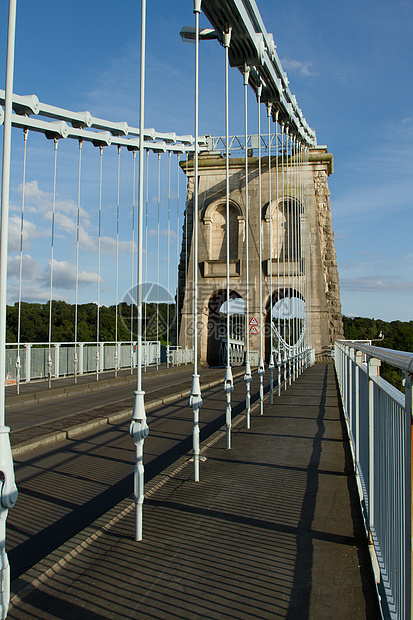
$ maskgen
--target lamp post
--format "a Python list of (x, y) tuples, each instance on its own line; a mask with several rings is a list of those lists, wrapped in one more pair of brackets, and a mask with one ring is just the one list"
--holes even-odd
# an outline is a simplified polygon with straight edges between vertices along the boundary
[(185, 27), (181, 29), (180, 35), (182, 40), (186, 42), (195, 42), (195, 140), (194, 163), (193, 238), (193, 323), (194, 327), (193, 332), (194, 357), (192, 381), (189, 404), (193, 411), (193, 449), (194, 471), (194, 481), (199, 482), (200, 441), (199, 418), (199, 412), (202, 402), (200, 383), (200, 377), (198, 373), (198, 336), (197, 332), (198, 294), (198, 173), (199, 132), (198, 128), (199, 106), (199, 39), (217, 39), (215, 30), (207, 29), (200, 30), (199, 21), (202, 0), (194, 0), (195, 27)]
[(141, 11), (141, 56), (140, 79), (140, 123), (139, 146), (139, 185), (138, 208), (138, 261), (137, 314), (138, 318), (137, 327), (137, 388), (134, 394), (134, 401), (130, 429), (130, 433), (133, 438), (135, 447), (134, 486), (135, 518), (135, 540), (139, 542), (142, 538), (143, 505), (144, 497), (144, 476), (143, 453), (144, 440), (149, 433), (144, 403), (144, 392), (142, 388), (142, 287), (143, 265), (143, 181), (144, 161), (144, 122), (145, 58), (146, 12), (146, 0), (142, 0)]

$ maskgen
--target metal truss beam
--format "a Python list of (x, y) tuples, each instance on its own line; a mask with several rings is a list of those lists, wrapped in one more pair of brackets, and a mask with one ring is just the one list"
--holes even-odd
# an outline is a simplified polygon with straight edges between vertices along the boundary
[[(44, 134), (47, 138), (69, 138), (91, 142), (96, 146), (108, 146), (112, 144), (126, 147), (130, 150), (137, 150), (139, 146), (139, 128), (131, 127), (125, 122), (115, 122), (93, 117), (90, 112), (75, 112), (40, 102), (36, 95), (24, 96), (13, 94), (13, 104), (12, 125), (23, 129), (27, 128)], [(169, 133), (159, 132), (154, 129), (144, 129), (144, 148), (156, 152), (168, 152), (182, 153), (194, 151), (195, 139), (190, 135), (177, 135), (173, 132)], [(199, 139), (199, 151), (207, 150), (206, 137), (202, 135)], [(0, 105), (4, 105), (5, 92), (0, 89)], [(3, 110), (0, 106), (0, 126), (4, 118)]]
[(249, 84), (257, 94), (258, 85), (263, 84), (261, 100), (267, 104), (272, 104), (274, 114), (278, 110), (278, 120), (289, 125), (290, 133), (296, 134), (304, 143), (310, 146), (316, 146), (316, 135), (314, 130), (310, 128), (298, 106), (296, 98), (290, 91), (288, 79), (279, 59), (273, 37), (266, 29), (260, 14), (255, 0), (202, 0), (202, 8), (203, 12), (215, 30), (219, 41), (223, 44), (223, 33), (231, 29), (231, 41), (229, 51), (229, 60), (231, 65), (243, 72), (245, 65), (251, 67)]
[[(276, 138), (275, 134), (271, 134), (270, 138), (270, 142), (268, 145), (268, 134), (252, 134), (247, 136), (247, 148), (250, 149), (257, 150), (261, 144), (261, 148), (268, 149), (268, 146), (276, 147)], [(207, 150), (211, 152), (218, 151), (225, 151), (226, 147), (226, 136), (218, 136), (214, 137), (210, 136), (206, 136)], [(245, 152), (245, 135), (241, 135), (239, 136), (229, 136), (228, 145), (231, 154), (238, 151)], [(279, 146), (282, 144), (278, 138), (278, 140)]]

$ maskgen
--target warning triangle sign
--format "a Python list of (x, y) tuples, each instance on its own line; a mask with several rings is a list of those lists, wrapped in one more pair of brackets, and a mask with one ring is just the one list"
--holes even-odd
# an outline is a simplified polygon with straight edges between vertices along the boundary
[(250, 327), (249, 334), (256, 335), (258, 334), (258, 327), (254, 325)]
[(250, 319), (249, 324), (251, 326), (258, 326), (258, 322), (256, 318), (254, 316)]

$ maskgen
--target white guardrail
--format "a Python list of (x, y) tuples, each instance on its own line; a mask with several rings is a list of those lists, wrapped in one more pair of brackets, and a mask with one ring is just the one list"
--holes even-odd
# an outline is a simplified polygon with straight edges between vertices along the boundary
[[(403, 620), (412, 618), (412, 400), (413, 353), (407, 353), (350, 341), (337, 341), (335, 345), (335, 364), (354, 463), (359, 495), (383, 617)], [(405, 395), (379, 376), (381, 361), (403, 370), (405, 374)]]
[[(136, 342), (105, 342), (95, 343), (88, 342), (76, 343), (52, 343), (50, 347), (48, 343), (24, 343), (17, 348), (17, 344), (6, 344), (6, 385), (13, 385), (17, 383), (29, 383), (34, 380), (49, 379), (49, 368), (52, 379), (62, 378), (74, 375), (75, 365), (75, 353), (77, 358), (76, 371), (78, 376), (86, 374), (99, 373), (130, 368), (132, 373), (137, 363)], [(143, 351), (142, 366), (151, 366), (165, 362), (174, 366), (193, 362), (193, 350), (161, 345), (160, 341), (147, 341), (142, 344)]]

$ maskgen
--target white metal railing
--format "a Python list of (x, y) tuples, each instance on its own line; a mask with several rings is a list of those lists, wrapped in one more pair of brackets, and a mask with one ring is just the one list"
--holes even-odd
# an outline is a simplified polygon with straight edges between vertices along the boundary
[[(244, 363), (244, 338), (229, 337), (229, 345), (230, 365), (240, 365)], [(227, 354), (227, 340), (226, 336), (222, 336), (220, 340), (220, 359), (222, 364), (226, 366)]]
[(194, 356), (193, 353), (194, 353), (193, 349), (182, 348), (174, 346), (169, 346), (169, 356), (168, 361), (171, 365), (175, 366), (193, 363)]
[[(406, 353), (355, 342), (337, 341), (335, 347), (335, 364), (353, 457), (358, 489), (382, 611), (383, 617), (403, 619), (411, 618), (412, 610), (412, 391), (413, 353)], [(405, 395), (380, 377), (380, 362), (385, 362), (403, 370), (405, 374)]]
[[(74, 343), (52, 343), (50, 349), (48, 343), (24, 343), (17, 348), (17, 344), (6, 344), (6, 385), (13, 385), (17, 383), (29, 383), (34, 380), (49, 379), (49, 373), (52, 379), (62, 378), (74, 375), (75, 365), (73, 361), (77, 352), (77, 365), (76, 370), (77, 376), (94, 373), (98, 374), (113, 370), (128, 369), (133, 370), (137, 365), (136, 342), (100, 342), (98, 346), (96, 342), (78, 342), (76, 348)], [(152, 366), (161, 363), (161, 343), (157, 341), (147, 341), (142, 343), (143, 351), (143, 366)], [(172, 366), (193, 362), (193, 351), (189, 349), (177, 349), (169, 346), (171, 352), (169, 362)]]

